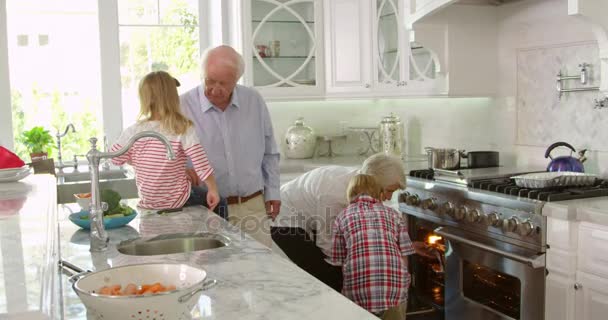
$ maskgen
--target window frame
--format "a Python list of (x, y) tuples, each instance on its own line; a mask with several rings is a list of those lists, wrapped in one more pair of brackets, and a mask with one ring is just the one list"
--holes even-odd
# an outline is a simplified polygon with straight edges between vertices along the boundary
[[(100, 50), (100, 64), (101, 102), (104, 133), (109, 141), (115, 141), (123, 130), (122, 107), (122, 89), (120, 69), (120, 50), (118, 4), (118, 0), (97, 0)], [(206, 48), (224, 43), (234, 46), (238, 51), (241, 47), (240, 38), (240, 0), (217, 1), (213, 0), (198, 0), (199, 50), (201, 54)], [(0, 145), (13, 150), (15, 145), (12, 123), (12, 104), (10, 92), (10, 79), (8, 55), (7, 22), (7, 0), (0, 0), (0, 71), (0, 125)]]

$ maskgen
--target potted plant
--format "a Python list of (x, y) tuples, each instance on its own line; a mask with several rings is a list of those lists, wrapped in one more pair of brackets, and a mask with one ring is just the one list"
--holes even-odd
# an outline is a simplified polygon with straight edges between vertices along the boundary
[(29, 130), (22, 133), (21, 141), (26, 145), (30, 152), (31, 161), (33, 162), (41, 160), (46, 160), (48, 156), (48, 153), (53, 142), (52, 136), (49, 131), (40, 126), (36, 126)]

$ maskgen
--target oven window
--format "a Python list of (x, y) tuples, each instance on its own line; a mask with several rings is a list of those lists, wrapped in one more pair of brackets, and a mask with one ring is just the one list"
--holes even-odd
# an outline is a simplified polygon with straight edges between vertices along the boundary
[(520, 319), (520, 301), (521, 283), (519, 279), (510, 275), (502, 273), (478, 264), (471, 263), (463, 259), (463, 292), (464, 296), (491, 309), (515, 319)]

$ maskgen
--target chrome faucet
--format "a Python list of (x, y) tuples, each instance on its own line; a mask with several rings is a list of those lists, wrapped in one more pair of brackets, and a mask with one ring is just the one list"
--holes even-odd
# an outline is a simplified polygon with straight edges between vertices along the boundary
[(100, 160), (112, 158), (119, 156), (127, 152), (137, 140), (146, 137), (156, 138), (164, 144), (167, 150), (167, 158), (171, 160), (175, 159), (175, 154), (171, 145), (167, 138), (159, 133), (151, 131), (143, 131), (132, 136), (125, 146), (120, 149), (113, 152), (102, 152), (97, 149), (97, 138), (93, 137), (89, 139), (91, 145), (91, 149), (86, 156), (89, 162), (89, 169), (91, 176), (91, 205), (89, 215), (89, 219), (91, 227), (90, 238), (90, 252), (97, 252), (106, 251), (109, 238), (103, 224), (103, 215), (104, 207), (107, 208), (107, 204), (101, 202), (101, 197), (99, 187), (99, 168)]
[(58, 167), (61, 171), (65, 166), (62, 161), (62, 157), (61, 140), (64, 136), (66, 136), (70, 128), (72, 129), (72, 133), (75, 133), (75, 128), (73, 124), (69, 123), (66, 127), (64, 133), (62, 134), (58, 131), (56, 135), (58, 154), (57, 159), (58, 157)]

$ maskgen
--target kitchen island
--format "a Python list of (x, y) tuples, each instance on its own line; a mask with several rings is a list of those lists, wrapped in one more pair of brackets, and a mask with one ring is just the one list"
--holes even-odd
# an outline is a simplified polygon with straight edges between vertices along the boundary
[[(0, 319), (87, 319), (86, 309), (71, 288), (66, 276), (61, 276), (56, 265), (60, 257), (84, 269), (97, 270), (111, 267), (138, 263), (171, 261), (196, 265), (206, 270), (210, 278), (217, 280), (217, 285), (202, 294), (194, 311), (194, 319), (371, 319), (375, 317), (282, 257), (278, 256), (203, 207), (193, 207), (161, 216), (154, 213), (142, 213), (128, 225), (120, 228), (109, 230), (110, 242), (108, 250), (102, 253), (90, 253), (89, 248), (89, 233), (72, 224), (67, 217), (79, 208), (74, 204), (56, 206), (55, 178), (49, 175), (29, 176), (20, 182), (0, 184), (0, 201), (3, 217), (0, 221), (2, 250), (2, 265), (0, 287)], [(222, 234), (230, 239), (230, 244), (225, 247), (189, 253), (155, 256), (130, 256), (119, 253), (115, 245), (124, 240), (161, 234), (183, 232), (210, 232)], [(129, 205), (134, 206), (136, 200), (129, 200)]]

